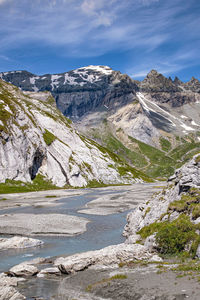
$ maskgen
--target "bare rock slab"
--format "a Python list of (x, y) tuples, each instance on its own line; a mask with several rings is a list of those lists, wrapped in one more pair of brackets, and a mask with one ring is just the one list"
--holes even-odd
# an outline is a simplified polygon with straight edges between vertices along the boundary
[(19, 277), (22, 276), (20, 277), (27, 276), (32, 276), (36, 275), (39, 271), (37, 267), (29, 264), (23, 263), (20, 264), (13, 267), (9, 270), (9, 274), (13, 276)]
[(7, 215), (0, 215), (0, 233), (7, 234), (17, 234), (29, 236), (32, 235), (71, 235), (80, 234), (86, 231), (86, 226), (89, 221), (85, 218), (78, 217), (69, 215), (59, 214), (40, 214), (36, 215), (32, 214), (11, 214)]
[(0, 250), (4, 250), (12, 248), (15, 249), (21, 249), (40, 246), (43, 244), (43, 241), (36, 239), (34, 239), (26, 237), (14, 236), (16, 237), (8, 238), (1, 238), (0, 241)]
[(123, 262), (133, 260), (141, 260), (143, 259), (148, 260), (154, 258), (155, 261), (160, 261), (161, 258), (148, 252), (147, 248), (140, 244), (136, 244), (128, 245), (123, 243), (116, 245), (112, 245), (102, 249), (94, 251), (90, 251), (83, 253), (76, 254), (65, 258), (61, 257), (61, 258), (56, 259), (54, 264), (59, 268), (62, 273), (69, 274), (86, 269), (90, 266), (95, 265), (106, 265), (110, 266), (112, 264), (117, 264), (123, 261)]

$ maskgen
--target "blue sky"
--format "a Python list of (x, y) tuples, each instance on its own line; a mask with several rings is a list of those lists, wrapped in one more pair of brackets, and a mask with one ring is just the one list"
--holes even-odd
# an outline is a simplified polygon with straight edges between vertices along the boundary
[(17, 70), (27, 70), (36, 74), (55, 73), (60, 73), (83, 66), (92, 65), (108, 65), (114, 69), (126, 73), (136, 79), (142, 79), (151, 69), (155, 69), (167, 76), (178, 76), (183, 80), (189, 80), (193, 75), (200, 80), (200, 0), (194, 0), (0, 0), (0, 71)]

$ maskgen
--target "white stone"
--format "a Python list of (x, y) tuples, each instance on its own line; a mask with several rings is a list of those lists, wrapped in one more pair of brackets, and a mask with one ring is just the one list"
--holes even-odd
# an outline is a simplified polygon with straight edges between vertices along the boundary
[(37, 267), (29, 264), (22, 263), (13, 267), (9, 270), (9, 273), (15, 276), (31, 276), (36, 275), (39, 271)]
[(0, 276), (0, 300), (23, 300), (27, 298), (25, 297), (18, 292), (15, 288), (16, 287), (17, 287), (18, 282), (23, 280), (25, 280), (21, 278), (11, 277), (7, 276), (5, 273), (1, 273)]
[(132, 260), (144, 260), (142, 259), (148, 260), (154, 256), (149, 252), (148, 252), (147, 248), (140, 244), (136, 244), (128, 245), (123, 243), (116, 245), (112, 245), (102, 249), (94, 251), (90, 251), (69, 256), (65, 258), (62, 257), (55, 260), (54, 265), (58, 267), (62, 273), (70, 274), (74, 272), (83, 270), (88, 267), (94, 265), (108, 265), (117, 264), (121, 262), (124, 262)]
[(0, 238), (0, 250), (3, 250), (11, 248), (16, 248), (18, 249), (23, 248), (27, 248), (40, 246), (44, 243), (40, 240), (34, 239), (26, 237), (16, 236), (15, 237), (9, 238)]

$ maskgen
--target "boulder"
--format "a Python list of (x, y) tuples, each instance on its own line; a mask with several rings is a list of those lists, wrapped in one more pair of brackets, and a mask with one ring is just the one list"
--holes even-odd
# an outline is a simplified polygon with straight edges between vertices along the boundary
[(37, 267), (29, 264), (23, 263), (20, 264), (15, 266), (10, 269), (8, 273), (9, 275), (18, 277), (23, 276), (21, 277), (26, 276), (32, 276), (36, 275), (39, 271)]
[(61, 273), (58, 267), (49, 267), (51, 268), (46, 268), (40, 271), (37, 275), (37, 277), (44, 277), (46, 275), (61, 275)]
[(41, 240), (29, 238), (27, 237), (14, 236), (16, 237), (8, 238), (1, 238), (0, 241), (0, 250), (3, 250), (11, 248), (15, 248), (20, 249), (34, 247), (40, 246), (44, 243)]
[(156, 240), (155, 238), (155, 234), (153, 234), (146, 238), (144, 245), (148, 250), (150, 252), (154, 252), (157, 248)]

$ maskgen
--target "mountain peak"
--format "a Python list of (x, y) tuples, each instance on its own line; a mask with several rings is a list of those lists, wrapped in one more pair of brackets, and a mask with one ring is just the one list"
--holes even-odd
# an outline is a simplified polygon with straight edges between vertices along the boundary
[(145, 79), (141, 82), (140, 87), (142, 91), (149, 92), (176, 92), (178, 88), (169, 78), (167, 78), (160, 73), (153, 69), (147, 75)]
[(173, 82), (175, 85), (179, 85), (183, 83), (180, 79), (176, 76)]
[(190, 80), (189, 82), (194, 83), (199, 83), (199, 80), (197, 79), (193, 76)]
[(147, 74), (147, 78), (154, 76), (158, 76), (160, 74), (156, 71), (158, 70), (153, 69)]
[(92, 72), (100, 74), (98, 73), (100, 73), (104, 75), (111, 75), (114, 71), (109, 66), (95, 65), (91, 65), (83, 67), (82, 67), (75, 70), (73, 71), (79, 73), (83, 73), (86, 72), (84, 73)]

